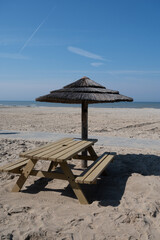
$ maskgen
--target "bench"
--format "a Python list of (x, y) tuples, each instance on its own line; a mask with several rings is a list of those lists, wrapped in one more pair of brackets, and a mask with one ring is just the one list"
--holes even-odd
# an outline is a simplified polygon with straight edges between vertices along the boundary
[(109, 164), (113, 159), (116, 154), (114, 153), (110, 154), (105, 152), (84, 171), (80, 176), (75, 179), (76, 184), (77, 183), (84, 184), (91, 184), (95, 183), (96, 179), (100, 176)]
[(19, 173), (21, 173), (20, 169), (22, 168), (28, 163), (29, 159), (25, 158), (19, 158), (18, 160), (13, 163), (10, 163), (4, 166), (0, 167), (0, 171), (3, 172)]
[[(76, 184), (77, 183), (84, 184), (91, 184), (95, 183), (96, 180), (102, 173), (113, 159), (115, 155), (115, 153), (113, 154), (108, 153), (104, 153), (95, 161), (79, 176), (75, 179)], [(22, 168), (28, 163), (29, 159), (25, 158), (21, 158), (19, 159), (13, 163), (10, 163), (2, 167), (0, 167), (0, 171), (2, 172), (6, 172), (17, 173), (17, 174), (21, 173)]]

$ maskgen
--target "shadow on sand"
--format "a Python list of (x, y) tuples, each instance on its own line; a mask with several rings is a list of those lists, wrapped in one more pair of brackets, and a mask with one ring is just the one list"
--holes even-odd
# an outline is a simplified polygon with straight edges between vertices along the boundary
[(0, 132), (0, 135), (6, 135), (19, 134), (19, 132)]
[[(128, 179), (133, 173), (137, 173), (145, 176), (149, 176), (153, 175), (156, 176), (160, 176), (160, 156), (153, 155), (135, 154), (128, 154), (124, 155), (117, 155), (112, 163), (108, 167), (106, 171), (108, 176), (102, 176), (100, 180), (98, 180), (96, 185), (83, 185), (82, 187), (86, 195), (90, 202), (98, 201), (100, 206), (108, 206), (108, 205), (116, 207), (120, 204), (120, 201), (124, 193), (126, 185)], [(74, 194), (72, 190), (69, 185), (64, 189), (56, 189), (56, 190), (45, 188), (50, 180), (42, 178), (35, 181), (32, 185), (27, 187), (27, 189), (23, 191), (29, 193), (34, 194), (40, 191), (52, 191), (61, 192), (62, 195), (70, 197), (75, 198)]]

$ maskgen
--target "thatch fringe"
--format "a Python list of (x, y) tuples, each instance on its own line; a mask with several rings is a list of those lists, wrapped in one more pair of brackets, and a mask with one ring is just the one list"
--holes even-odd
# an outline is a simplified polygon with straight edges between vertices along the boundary
[(49, 92), (51, 93), (66, 92), (72, 92), (76, 93), (77, 91), (77, 93), (81, 92), (86, 93), (103, 93), (101, 94), (106, 93), (119, 94), (119, 91), (116, 91), (104, 88), (100, 88), (86, 87), (78, 87), (80, 88), (76, 87), (78, 88), (64, 88), (57, 90)]
[(133, 101), (133, 99), (129, 97), (119, 94), (119, 91), (116, 91), (108, 89), (93, 81), (86, 77), (83, 77), (83, 78), (73, 83), (68, 85), (61, 89), (53, 91), (52, 90), (50, 94), (37, 98), (36, 101), (48, 102), (67, 103), (81, 103), (86, 102), (90, 104), (93, 103), (117, 102), (124, 101)]

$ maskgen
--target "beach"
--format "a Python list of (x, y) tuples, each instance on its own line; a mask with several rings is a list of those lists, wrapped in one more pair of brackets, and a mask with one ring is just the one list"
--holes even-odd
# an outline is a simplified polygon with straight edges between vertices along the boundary
[[(160, 150), (149, 147), (141, 147), (141, 144), (137, 147), (120, 146), (115, 144), (108, 146), (104, 144), (99, 145), (95, 144), (95, 150), (99, 155), (106, 151), (111, 152), (116, 152), (117, 154), (114, 160), (107, 169), (107, 176), (103, 176), (96, 185), (86, 186), (86, 191), (91, 201), (91, 205), (82, 205), (80, 204), (66, 181), (56, 180), (39, 179), (35, 177), (29, 177), (25, 185), (20, 193), (12, 193), (11, 190), (17, 180), (18, 175), (0, 172), (0, 235), (1, 239), (24, 239), (28, 240), (51, 239), (67, 239), (120, 240), (160, 240)], [(142, 109), (130, 108), (94, 108), (90, 107), (88, 120), (89, 136), (123, 138), (136, 141), (145, 140), (160, 141), (160, 109), (146, 108)], [(0, 131), (25, 132), (46, 132), (59, 134), (63, 134), (81, 135), (81, 108), (65, 107), (18, 107), (14, 106), (10, 107), (0, 106)], [(1, 145), (0, 152), (0, 167), (17, 159), (20, 152), (28, 150), (46, 144), (47, 140), (18, 139), (10, 138), (4, 134), (0, 140)], [(75, 163), (80, 167), (80, 160)]]

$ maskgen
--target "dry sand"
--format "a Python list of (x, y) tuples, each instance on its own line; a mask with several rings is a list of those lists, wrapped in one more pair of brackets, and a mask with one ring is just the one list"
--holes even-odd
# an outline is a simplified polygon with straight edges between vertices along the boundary
[[(35, 177), (29, 177), (21, 193), (11, 193), (11, 189), (16, 181), (18, 176), (6, 173), (0, 173), (0, 235), (1, 239), (23, 239), (27, 240), (52, 239), (71, 239), (80, 240), (85, 239), (92, 240), (140, 240), (160, 240), (160, 151), (155, 151), (148, 149), (136, 149), (115, 147), (99, 146), (95, 146), (96, 151), (100, 154), (106, 151), (113, 151), (117, 152), (114, 162), (110, 164), (107, 171), (107, 175), (97, 182), (99, 183), (84, 189), (92, 203), (89, 205), (80, 205), (78, 201), (75, 197), (67, 182), (59, 180), (36, 179)], [(95, 109), (89, 108), (89, 134), (107, 136), (118, 136), (132, 138), (139, 138), (160, 139), (160, 110), (156, 109)], [(25, 131), (39, 131), (69, 133), (80, 133), (80, 127), (81, 121), (79, 108), (50, 108), (38, 107), (34, 108), (20, 107), (14, 107), (10, 108), (0, 108), (0, 130)], [(31, 141), (2, 139), (0, 142), (0, 164), (1, 166), (16, 159), (20, 152), (42, 145), (45, 142), (35, 142)], [(38, 163), (40, 168), (42, 163)], [(77, 162), (77, 166), (81, 163)]]

